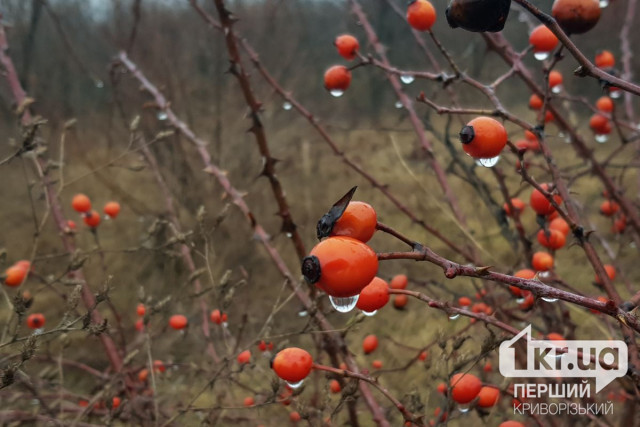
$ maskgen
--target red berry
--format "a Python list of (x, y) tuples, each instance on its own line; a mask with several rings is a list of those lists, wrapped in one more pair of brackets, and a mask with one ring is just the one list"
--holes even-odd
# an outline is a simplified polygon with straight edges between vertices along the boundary
[(394, 303), (394, 308), (398, 309), (399, 310), (404, 309), (408, 302), (408, 298), (407, 295), (400, 294), (394, 296), (393, 305)]
[[(526, 205), (521, 199), (517, 198), (512, 198), (511, 200), (511, 204), (515, 210), (515, 217), (519, 216), (526, 207)], [(507, 216), (513, 217), (511, 210), (508, 203), (503, 204), (503, 208)]]
[(566, 236), (562, 232), (555, 230), (539, 230), (537, 237), (538, 242), (543, 246), (549, 249), (556, 250), (561, 248), (565, 245), (566, 241)]
[(372, 363), (372, 367), (375, 369), (380, 369), (384, 366), (383, 365), (382, 361), (378, 360), (374, 360)]
[(609, 217), (613, 216), (619, 211), (620, 207), (615, 201), (610, 200), (606, 200), (601, 204), (600, 209), (600, 213), (605, 216)]
[(330, 91), (346, 91), (350, 85), (351, 81), (351, 72), (345, 67), (341, 65), (335, 65), (326, 70), (324, 76), (324, 80), (325, 88)]
[(543, 100), (536, 94), (532, 94), (529, 100), (529, 107), (534, 110), (540, 110), (543, 106)]
[(595, 57), (595, 65), (600, 68), (613, 68), (615, 65), (615, 57), (610, 51), (606, 50), (602, 50), (597, 53)]
[(99, 213), (94, 210), (84, 215), (83, 220), (86, 225), (92, 228), (95, 228), (100, 224), (101, 220)]
[(91, 208), (91, 201), (86, 195), (82, 194), (76, 194), (72, 200), (72, 208), (78, 212), (83, 213), (88, 212)]
[(254, 405), (255, 403), (254, 398), (250, 396), (244, 399), (243, 404), (246, 407), (250, 407)]
[(467, 373), (457, 373), (451, 377), (450, 384), (452, 392), (451, 394), (453, 400), (460, 404), (468, 403), (475, 399), (482, 387), (481, 381), (474, 375)]
[(111, 219), (116, 218), (120, 211), (120, 205), (118, 202), (112, 201), (107, 203), (106, 203), (103, 209), (104, 213), (110, 217)]
[(250, 350), (246, 350), (242, 352), (237, 356), (237, 362), (240, 364), (245, 364), (249, 363), (251, 358), (251, 354)]
[(399, 274), (395, 276), (391, 279), (390, 286), (393, 289), (406, 289), (406, 288), (408, 284), (408, 279), (406, 275), (402, 274)]
[(362, 347), (365, 354), (369, 354), (376, 350), (378, 345), (378, 338), (374, 335), (367, 335), (363, 341)]
[(568, 224), (563, 218), (559, 217), (557, 217), (550, 222), (548, 226), (549, 230), (556, 230), (561, 232), (566, 236), (570, 233), (570, 228)]
[(28, 273), (29, 268), (24, 268), (24, 266), (16, 264), (10, 267), (5, 270), (5, 284), (10, 287), (16, 287), (23, 283)]
[(386, 305), (389, 300), (389, 285), (385, 281), (378, 277), (374, 277), (374, 279), (360, 292), (356, 307), (365, 312), (370, 313), (380, 309)]
[(508, 137), (504, 126), (496, 120), (490, 117), (480, 116), (470, 121), (460, 132), (460, 138), (463, 145), (463, 150), (472, 157), (477, 158), (492, 158), (498, 156), (506, 144)]
[(303, 265), (303, 273), (308, 282), (313, 283), (332, 297), (349, 297), (357, 295), (367, 286), (376, 275), (378, 268), (378, 259), (376, 254), (371, 248), (361, 241), (348, 237), (337, 236), (327, 238), (316, 245), (312, 250), (309, 257), (305, 258)]
[(414, 0), (409, 5), (407, 11), (407, 20), (411, 27), (420, 31), (427, 31), (431, 29), (436, 19), (436, 12), (432, 4), (426, 0)]
[(603, 112), (610, 113), (614, 110), (614, 105), (613, 100), (609, 97), (607, 96), (603, 96), (598, 99), (596, 103), (596, 108), (601, 111)]
[(43, 327), (45, 323), (45, 318), (43, 314), (39, 313), (35, 313), (28, 316), (26, 321), (27, 325), (30, 329), (38, 329)]
[(482, 408), (486, 408), (493, 407), (497, 403), (500, 396), (500, 392), (498, 388), (493, 387), (489, 386), (485, 386), (480, 389), (478, 396), (478, 400), (477, 405)]
[[(547, 215), (553, 212), (555, 208), (543, 194), (537, 189), (535, 187), (531, 194), (530, 199), (530, 204), (534, 211), (539, 215)], [(559, 206), (562, 202), (562, 198), (558, 195), (553, 195), (552, 197)], [(545, 183), (540, 185), (542, 189), (548, 192), (549, 185)]]
[(553, 268), (554, 261), (553, 257), (549, 254), (545, 252), (537, 252), (533, 254), (532, 260), (532, 264), (533, 268), (537, 271), (547, 271)]
[(143, 316), (145, 315), (146, 311), (144, 304), (140, 303), (137, 306), (136, 311), (137, 315), (142, 317)]
[(555, 70), (552, 70), (549, 74), (548, 80), (549, 82), (549, 87), (552, 88), (562, 85), (563, 81), (563, 77), (561, 73)]
[(309, 374), (312, 368), (313, 362), (311, 355), (306, 351), (302, 349), (294, 347), (286, 348), (278, 353), (273, 360), (272, 368), (279, 377), (284, 380), (291, 383), (296, 383), (305, 379)]
[(169, 326), (174, 329), (179, 330), (183, 329), (187, 326), (188, 322), (188, 320), (186, 316), (182, 315), (174, 315), (170, 317), (169, 322)]
[(539, 25), (534, 29), (530, 35), (529, 40), (530, 44), (534, 47), (534, 52), (550, 52), (557, 46), (558, 42), (558, 38), (554, 35), (552, 31), (544, 25)]
[[(614, 266), (609, 264), (606, 264), (603, 266), (608, 277), (610, 281), (614, 280), (616, 276), (616, 271)], [(595, 278), (595, 283), (599, 285), (599, 286), (603, 286), (603, 283), (601, 279), (597, 274)]]
[(339, 54), (347, 60), (353, 60), (357, 55), (359, 48), (359, 43), (357, 39), (353, 36), (348, 34), (344, 34), (337, 37), (335, 41), (335, 45), (337, 49)]
[(115, 396), (112, 400), (112, 409), (116, 409), (120, 406), (121, 402), (121, 400), (119, 397)]
[(377, 220), (377, 216), (375, 211), (372, 206), (366, 203), (357, 201), (351, 201), (340, 218), (335, 223), (331, 232), (330, 236), (346, 236), (354, 238), (365, 243), (370, 240), (376, 230)]
[(335, 380), (331, 380), (330, 384), (330, 388), (331, 392), (335, 394), (340, 392), (341, 391), (341, 387), (339, 382), (338, 381), (334, 379)]

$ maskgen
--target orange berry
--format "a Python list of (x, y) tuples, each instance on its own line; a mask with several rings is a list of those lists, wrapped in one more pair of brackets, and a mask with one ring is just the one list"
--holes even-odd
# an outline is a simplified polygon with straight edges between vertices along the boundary
[(530, 35), (529, 39), (529, 43), (533, 46), (535, 52), (550, 52), (557, 46), (558, 42), (558, 38), (554, 35), (552, 31), (544, 25), (539, 25), (534, 29)]
[(601, 50), (596, 54), (595, 59), (595, 65), (600, 68), (613, 68), (615, 65), (615, 57), (610, 51), (606, 50)]
[(246, 396), (243, 402), (243, 405), (246, 407), (250, 407), (254, 405), (255, 403), (255, 401), (253, 397), (249, 396), (247, 398)]
[(313, 362), (311, 355), (306, 351), (302, 349), (294, 347), (290, 347), (284, 349), (277, 354), (273, 360), (272, 368), (279, 377), (284, 380), (291, 383), (297, 383), (305, 379), (309, 374), (312, 368)]
[(137, 306), (136, 311), (137, 315), (142, 317), (143, 316), (145, 315), (146, 311), (144, 304), (140, 303)]
[(626, 228), (627, 220), (625, 215), (621, 215), (618, 219), (615, 220), (613, 225), (612, 228), (612, 232), (620, 234), (622, 234)]
[(164, 364), (161, 360), (154, 360), (153, 364), (153, 368), (154, 372), (163, 373), (166, 371), (166, 368)]
[(378, 271), (378, 259), (376, 253), (364, 243), (350, 237), (337, 236), (327, 238), (316, 245), (312, 250), (309, 256), (304, 259), (302, 267), (302, 272), (308, 282), (317, 286), (331, 296), (336, 297), (349, 297), (357, 295), (372, 281)]
[(357, 39), (353, 36), (348, 34), (344, 34), (337, 37), (334, 43), (340, 55), (347, 60), (353, 60), (357, 55), (359, 48), (359, 43)]
[(605, 216), (609, 217), (613, 216), (618, 212), (620, 208), (619, 204), (614, 201), (610, 200), (606, 200), (601, 204), (600, 209), (600, 213)]
[(138, 377), (139, 381), (144, 382), (147, 380), (149, 373), (148, 369), (144, 368), (146, 369), (143, 369), (139, 372)]
[(549, 80), (549, 87), (552, 88), (563, 84), (563, 77), (562, 75), (559, 71), (553, 70), (549, 73), (548, 82)]
[(121, 402), (121, 399), (118, 397), (116, 396), (112, 398), (112, 409), (116, 409), (120, 406)]
[(492, 366), (491, 362), (487, 361), (483, 368), (483, 371), (489, 373), (487, 372), (492, 372)]
[(463, 145), (463, 149), (466, 153), (475, 158), (492, 158), (498, 156), (506, 144), (508, 137), (505, 129), (503, 125), (495, 119), (484, 116), (480, 116), (470, 121), (460, 132), (460, 138)]
[(264, 340), (261, 340), (258, 345), (259, 350), (263, 352), (265, 352), (267, 349), (267, 345)]
[(414, 0), (409, 5), (407, 11), (407, 20), (411, 27), (420, 31), (427, 31), (431, 29), (436, 19), (436, 12), (432, 4), (426, 0)]
[(567, 34), (579, 34), (587, 32), (596, 25), (600, 17), (601, 12), (598, 0), (555, 0), (552, 7), (552, 15)]
[(428, 356), (428, 352), (426, 351), (422, 351), (418, 356), (418, 360), (423, 361), (425, 361), (426, 360)]
[[(547, 123), (548, 123), (554, 120), (554, 117), (552, 112), (548, 110), (545, 113), (544, 122)], [(539, 116), (538, 119), (540, 118)]]
[(375, 211), (372, 206), (364, 202), (355, 201), (351, 201), (340, 218), (336, 221), (330, 234), (332, 236), (346, 236), (354, 238), (365, 243), (370, 240), (376, 230), (377, 220), (377, 216)]
[(45, 318), (43, 314), (39, 313), (35, 313), (28, 316), (26, 321), (27, 325), (30, 329), (38, 329), (43, 327), (45, 323)]
[(549, 249), (556, 250), (561, 248), (565, 246), (566, 240), (566, 236), (562, 232), (555, 230), (547, 230), (547, 231), (540, 229), (537, 235), (537, 239), (540, 244), (545, 247)]
[(324, 76), (324, 80), (325, 88), (330, 91), (346, 91), (350, 85), (351, 81), (351, 73), (345, 66), (339, 65), (335, 65), (326, 70)]
[(525, 425), (517, 421), (508, 420), (501, 423), (498, 427), (526, 427)]
[(389, 286), (387, 282), (378, 277), (374, 277), (374, 279), (360, 292), (356, 307), (361, 310), (368, 313), (374, 312), (385, 306), (389, 300)]
[(438, 384), (437, 389), (438, 392), (444, 395), (446, 395), (448, 390), (447, 387), (447, 385), (443, 382), (442, 382)]
[(613, 101), (610, 97), (606, 96), (601, 96), (596, 102), (596, 108), (601, 111), (603, 112), (610, 113), (614, 110), (614, 105)]
[(77, 228), (76, 223), (72, 220), (68, 220), (67, 223), (67, 227), (70, 229), (68, 230), (75, 231)]
[(408, 279), (406, 275), (402, 274), (399, 274), (394, 276), (390, 282), (390, 287), (393, 289), (406, 289), (406, 288), (408, 284)]
[(394, 303), (394, 308), (399, 309), (404, 309), (408, 302), (408, 298), (407, 295), (401, 294), (394, 296), (393, 305)]
[(75, 195), (72, 200), (72, 208), (78, 212), (83, 213), (90, 211), (91, 207), (91, 202), (89, 198), (85, 195), (80, 193)]
[(473, 303), (472, 302), (470, 298), (466, 297), (460, 297), (458, 301), (459, 305), (464, 307), (469, 306)]
[(144, 329), (144, 320), (142, 319), (138, 319), (135, 324), (135, 327), (137, 331), (142, 332)]
[(543, 99), (539, 96), (536, 94), (532, 94), (529, 100), (529, 107), (534, 110), (540, 110), (543, 106)]
[(457, 373), (451, 377), (450, 383), (451, 389), (451, 395), (453, 400), (460, 404), (468, 403), (475, 399), (482, 387), (482, 383), (475, 375), (467, 373)]
[(554, 261), (553, 257), (549, 254), (545, 252), (537, 252), (533, 254), (532, 260), (532, 264), (533, 268), (537, 271), (547, 271), (553, 268)]
[(177, 315), (172, 315), (169, 320), (169, 326), (174, 329), (179, 330), (183, 329), (187, 326), (188, 322), (187, 316), (175, 314)]
[(330, 381), (330, 388), (331, 392), (335, 394), (340, 393), (341, 389), (340, 383), (336, 380), (335, 379)]
[[(616, 271), (614, 266), (609, 264), (606, 264), (603, 266), (608, 277), (610, 281), (614, 280), (616, 276)], [(600, 277), (596, 274), (595, 279), (595, 283), (599, 285), (599, 286), (603, 286), (603, 283)]]
[(591, 116), (589, 123), (590, 127), (594, 133), (604, 135), (611, 133), (612, 128), (608, 118), (600, 114), (595, 114)]
[(499, 389), (491, 386), (483, 386), (478, 394), (478, 400), (477, 405), (482, 408), (486, 408), (493, 407), (497, 403), (500, 396), (500, 392)]
[(14, 265), (10, 267), (5, 270), (5, 284), (10, 287), (16, 287), (23, 283), (28, 273), (28, 269), (26, 269), (22, 266), (14, 264)]
[[(530, 204), (534, 211), (539, 215), (547, 215), (553, 212), (555, 208), (543, 194), (535, 187), (531, 194), (530, 199)], [(562, 198), (558, 195), (553, 195), (552, 197), (559, 206), (562, 202)], [(544, 183), (539, 186), (548, 193), (549, 189), (549, 184)]]
[(92, 228), (95, 228), (100, 224), (101, 220), (99, 213), (94, 210), (84, 215), (83, 220), (86, 225)]
[(384, 366), (383, 365), (382, 361), (378, 360), (374, 360), (372, 363), (372, 367), (375, 369), (380, 369)]
[(374, 335), (367, 335), (363, 341), (362, 347), (365, 354), (369, 354), (376, 350), (378, 346), (378, 338)]
[(246, 350), (237, 355), (237, 362), (240, 364), (245, 364), (249, 363), (251, 358), (251, 354), (250, 350)]
[(213, 323), (220, 324), (223, 322), (223, 316), (220, 310), (218, 309), (216, 309), (212, 311), (210, 315), (210, 319)]
[(116, 218), (120, 211), (120, 205), (119, 203), (114, 201), (109, 201), (111, 202), (106, 203), (103, 209), (104, 213), (108, 216), (113, 219)]
[(518, 305), (521, 310), (529, 310), (534, 304), (535, 303), (535, 299), (532, 293), (528, 291), (523, 291), (524, 301)]
[(570, 228), (568, 224), (563, 218), (559, 217), (558, 217), (550, 221), (549, 226), (548, 225), (549, 230), (556, 230), (561, 232), (566, 236), (570, 233)]
[[(522, 212), (525, 209), (526, 205), (521, 199), (517, 198), (512, 198), (511, 200), (511, 204), (515, 210), (515, 216), (518, 217)], [(503, 204), (503, 208), (507, 216), (513, 217), (510, 207), (508, 203)]]
[(296, 423), (300, 421), (301, 420), (301, 416), (298, 412), (294, 411), (290, 413), (289, 418), (291, 422)]

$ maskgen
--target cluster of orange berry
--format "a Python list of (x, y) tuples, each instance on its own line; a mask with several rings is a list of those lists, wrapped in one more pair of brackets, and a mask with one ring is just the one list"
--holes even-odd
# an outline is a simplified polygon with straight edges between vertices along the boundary
[[(73, 209), (82, 215), (84, 223), (92, 229), (98, 227), (101, 221), (99, 213), (92, 209), (91, 200), (86, 195), (79, 193), (74, 196), (71, 203)], [(119, 202), (111, 201), (106, 203), (103, 209), (108, 218), (115, 219), (118, 215), (121, 208)], [(75, 222), (69, 220), (67, 225), (71, 231), (75, 230), (76, 228)]]

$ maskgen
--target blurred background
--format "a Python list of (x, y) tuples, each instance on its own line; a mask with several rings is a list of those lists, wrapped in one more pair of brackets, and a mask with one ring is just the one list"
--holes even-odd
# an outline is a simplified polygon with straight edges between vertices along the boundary
[[(203, 169), (194, 147), (177, 133), (149, 145), (171, 192), (206, 291), (205, 296), (194, 296), (190, 276), (174, 244), (162, 195), (129, 127), (137, 116), (142, 140), (149, 141), (172, 126), (130, 74), (112, 66), (116, 54), (123, 49), (168, 99), (173, 110), (207, 144), (207, 150), (240, 192), (294, 273), (300, 271), (293, 245), (283, 232), (268, 180), (259, 176), (262, 165), (243, 98), (229, 68), (228, 54), (221, 34), (207, 25), (186, 0), (0, 0), (11, 55), (34, 111), (48, 122), (41, 130), (67, 216), (78, 223), (77, 244), (87, 259), (84, 266), (92, 290), (110, 283), (110, 298), (120, 314), (129, 350), (144, 341), (134, 327), (136, 303), (171, 299), (151, 320), (153, 357), (176, 365), (166, 377), (158, 380), (156, 396), (162, 406), (187, 405), (211, 373), (199, 328), (193, 327), (185, 335), (165, 329), (169, 315), (182, 312), (197, 323), (199, 298), (229, 314), (229, 332), (213, 329), (218, 352), (232, 358), (236, 349), (255, 348), (256, 339), (268, 339), (280, 347), (293, 344), (312, 349), (309, 318), (300, 315), (301, 306), (289, 291), (245, 220), (220, 187)], [(346, 1), (301, 0), (227, 1), (226, 5), (239, 20), (234, 28), (253, 46), (266, 70), (313, 114), (347, 156), (363, 167), (419, 217), (459, 244), (475, 247), (484, 263), (506, 273), (528, 266), (512, 228), (501, 211), (504, 199), (490, 170), (476, 165), (460, 150), (457, 134), (467, 118), (439, 116), (424, 104), (415, 105), (437, 157), (447, 172), (468, 223), (464, 228), (452, 216), (403, 108), (397, 108), (397, 99), (382, 70), (367, 65), (353, 70), (353, 84), (343, 96), (335, 99), (323, 87), (323, 72), (333, 64), (346, 64), (332, 45), (337, 34), (350, 33), (359, 39), (363, 55), (374, 52)], [(315, 223), (352, 186), (359, 185), (355, 198), (375, 206), (379, 219), (455, 261), (465, 261), (398, 210), (391, 202), (336, 157), (313, 128), (270, 87), (243, 56), (256, 97), (263, 103), (262, 118), (277, 171), (307, 250), (315, 245)], [(362, 337), (375, 332), (383, 343), (376, 356), (389, 368), (404, 366), (416, 350), (437, 341), (426, 363), (381, 375), (381, 382), (399, 398), (413, 399), (429, 414), (438, 403), (435, 385), (446, 378), (458, 357), (477, 353), (485, 337), (481, 326), (453, 352), (445, 338), (468, 326), (468, 319), (448, 321), (446, 315), (412, 300), (403, 312), (389, 307), (365, 321), (324, 308), (335, 328), (345, 328), (346, 339), (363, 367), (372, 363), (359, 349)], [(34, 295), (33, 312), (43, 312), (52, 326), (61, 319), (70, 288), (57, 280), (70, 265), (52, 221), (47, 222), (41, 235), (34, 237), (35, 223), (46, 211), (43, 192), (31, 163), (18, 158), (0, 166), (3, 201), (0, 211), (0, 265), (3, 269), (20, 259), (33, 257), (35, 274), (22, 286)], [(599, 230), (595, 245), (606, 262), (612, 253), (622, 270), (617, 286), (626, 299), (640, 275), (634, 264), (638, 257), (629, 237), (610, 233), (611, 221), (598, 215), (603, 189), (551, 122), (545, 131), (556, 161), (569, 183), (587, 226)], [(437, 72), (418, 45), (403, 16), (384, 0), (360, 1), (394, 67)], [(509, 69), (479, 35), (449, 28), (444, 19), (445, 1), (435, 0), (438, 19), (433, 31), (463, 72), (484, 83), (490, 83)], [(440, 269), (425, 263), (395, 261), (381, 263), (379, 275), (387, 279), (398, 273), (408, 274), (412, 287), (446, 302), (473, 295), (485, 284), (464, 277), (446, 282)], [(549, 325), (568, 315), (573, 327), (556, 323), (559, 333), (571, 333), (580, 338), (611, 336), (612, 329), (582, 309), (547, 304), (547, 319), (522, 313), (516, 328), (531, 322), (546, 334)], [(572, 38), (589, 59), (605, 47), (620, 58), (619, 30), (626, 13), (626, 0), (613, 0), (593, 32)], [(556, 273), (585, 295), (600, 295), (581, 248), (570, 245), (556, 254)], [(119, 200), (123, 212), (91, 233), (69, 205), (73, 194), (86, 193), (98, 209), (108, 200)], [(21, 142), (21, 133), (10, 91), (3, 79), (0, 84), (0, 159), (9, 156)], [(560, 97), (554, 100), (602, 160), (621, 144), (615, 136), (607, 144), (596, 144), (587, 121), (592, 112), (586, 105)], [(499, 87), (497, 95), (509, 111), (532, 123), (537, 117), (528, 107), (530, 90), (513, 76)], [(565, 93), (593, 102), (603, 93), (596, 80), (571, 76), (578, 63), (568, 55), (556, 66), (564, 75)], [(101, 370), (108, 365), (94, 337), (70, 333), (66, 355)], [(201, 405), (238, 406), (248, 391), (229, 377), (196, 400)], [(503, 34), (519, 52), (527, 48), (529, 31), (538, 24), (514, 4)], [(610, 172), (637, 204), (637, 155), (631, 148)], [(226, 423), (281, 425), (282, 410), (271, 405), (253, 412), (228, 410)], [(271, 388), (268, 361), (255, 351), (256, 365), (236, 378), (263, 394)], [(439, 83), (417, 79), (403, 88), (412, 100), (422, 91), (439, 105), (451, 106), (451, 97)], [(499, 162), (510, 193), (528, 201), (530, 191), (515, 171), (516, 156), (506, 152)], [(466, 108), (491, 108), (491, 104), (473, 88), (457, 82), (450, 86)], [(79, 397), (93, 394), (96, 383), (72, 369), (65, 373), (65, 386)], [(378, 233), (369, 244), (379, 252), (405, 249), (396, 240)], [(523, 59), (539, 83), (544, 82), (541, 63), (529, 52)], [(492, 425), (512, 413), (507, 399), (485, 419)], [(536, 217), (529, 208), (521, 219), (535, 246)], [(535, 157), (532, 174), (541, 182), (548, 178), (543, 157)], [(55, 356), (61, 349), (60, 339), (49, 339), (38, 350)], [(35, 362), (25, 368), (29, 375), (47, 379), (46, 366)], [(207, 411), (188, 413), (183, 419), (188, 426), (202, 421)], [(339, 399), (325, 395), (323, 416), (331, 414)], [(444, 70), (447, 64), (426, 35), (423, 39)], [(0, 390), (0, 408), (24, 405), (8, 397)], [(508, 385), (498, 373), (485, 373), (484, 381)], [(494, 303), (517, 306), (502, 289)], [(523, 138), (521, 129), (505, 124), (513, 141)], [(218, 18), (212, 1), (199, 1), (201, 8)], [(0, 302), (0, 326), (13, 318)], [(459, 162), (471, 169), (478, 182), (468, 182)], [(131, 359), (144, 366), (147, 355), (142, 352)], [(535, 4), (548, 13), (552, 2), (544, 0)], [(345, 422), (344, 410), (335, 414), (338, 426)], [(283, 305), (265, 325), (275, 303)], [(296, 404), (304, 410), (307, 397), (303, 393)], [(112, 312), (101, 305), (101, 312), (113, 322)], [(391, 409), (388, 415), (399, 426), (400, 418)], [(405, 10), (405, 0), (390, 2)], [(453, 143), (453, 152), (444, 145), (448, 137)], [(479, 195), (478, 181), (489, 190)], [(631, 31), (632, 47), (640, 36)], [(637, 69), (639, 58), (632, 57), (632, 69)]]

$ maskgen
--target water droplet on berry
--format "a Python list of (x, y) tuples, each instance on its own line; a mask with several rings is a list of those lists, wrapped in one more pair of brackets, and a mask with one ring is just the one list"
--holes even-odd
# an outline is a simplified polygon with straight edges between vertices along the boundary
[(99, 80), (95, 80), (95, 84), (96, 88), (100, 89), (104, 87), (104, 83), (103, 81), (98, 79)]
[(403, 105), (401, 101), (396, 101), (396, 103), (394, 105), (396, 109), (400, 109), (403, 108)]
[(480, 166), (484, 166), (485, 167), (490, 168), (494, 166), (499, 162), (500, 157), (498, 154), (498, 156), (491, 158), (484, 158), (476, 159), (476, 164)]
[(335, 97), (340, 97), (344, 94), (344, 90), (334, 89), (330, 91), (330, 94)]
[(167, 120), (168, 116), (166, 112), (162, 111), (161, 111), (157, 113), (157, 119), (161, 121)]
[(544, 301), (551, 303), (558, 301), (558, 299), (556, 298), (544, 297), (540, 298)]
[(538, 52), (534, 53), (535, 60), (536, 59), (542, 61), (546, 60), (549, 56), (549, 52)]
[(604, 134), (596, 134), (595, 137), (596, 142), (600, 143), (601, 144), (606, 143), (608, 140), (608, 135)]
[(283, 103), (283, 109), (288, 111), (292, 109), (292, 104), (289, 102), (287, 101)]
[(601, 9), (606, 8), (609, 4), (609, 0), (600, 0), (599, 3), (599, 5)]
[(563, 89), (563, 85), (555, 85), (557, 86), (553, 86), (551, 90), (553, 92), (551, 93), (557, 94), (561, 93)]
[(379, 310), (375, 310), (371, 312), (366, 312), (368, 311), (361, 310), (362, 314), (366, 316), (370, 316), (368, 317), (374, 316), (377, 312)]
[(298, 382), (293, 382), (285, 381), (286, 384), (293, 389), (297, 389), (297, 388), (301, 387), (304, 381), (305, 380), (302, 380)]
[(411, 84), (415, 79), (414, 76), (410, 75), (401, 75), (401, 77), (400, 78), (403, 83), (407, 85)]
[(354, 309), (358, 301), (359, 295), (357, 295), (350, 297), (337, 297), (329, 296), (330, 303), (338, 312), (345, 313), (349, 312)]
[(448, 316), (450, 320), (455, 320), (459, 318), (460, 316), (460, 314), (456, 313)]

